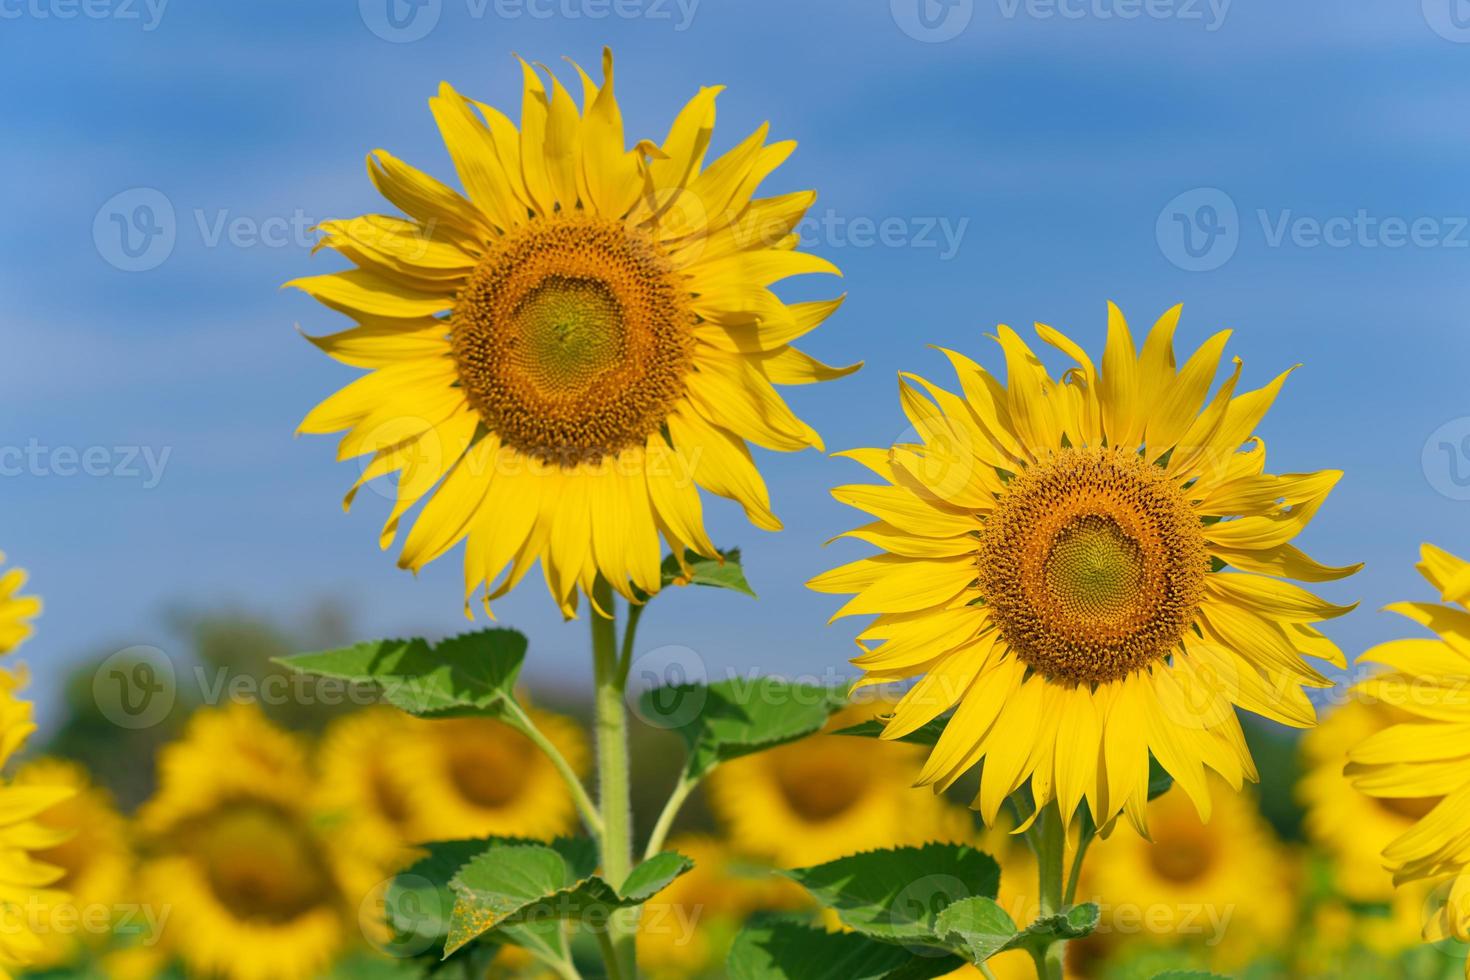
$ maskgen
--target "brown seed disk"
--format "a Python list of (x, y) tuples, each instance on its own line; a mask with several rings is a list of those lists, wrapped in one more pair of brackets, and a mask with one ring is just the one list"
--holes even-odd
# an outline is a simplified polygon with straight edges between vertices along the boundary
[(1200, 520), (1178, 487), (1157, 467), (1145, 463), (1136, 453), (1102, 448), (1064, 451), (1016, 475), (982, 529), (977, 555), (978, 583), (1003, 640), (1030, 667), (1050, 679), (1073, 684), (1116, 681), (1173, 653), (1195, 620), (1210, 565)]
[(568, 467), (605, 458), (643, 443), (685, 393), (692, 358), (694, 313), (679, 275), (652, 238), (619, 222), (577, 214), (536, 219), (506, 236), (478, 265), (457, 297), (450, 318), (452, 349), (462, 387), (489, 430), (520, 452)]

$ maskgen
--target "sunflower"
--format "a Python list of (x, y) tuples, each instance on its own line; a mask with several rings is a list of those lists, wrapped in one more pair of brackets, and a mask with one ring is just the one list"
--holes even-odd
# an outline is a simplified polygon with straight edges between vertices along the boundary
[(55, 886), (67, 893), (66, 901), (37, 910), (37, 928), (45, 946), (32, 965), (50, 967), (72, 962), (86, 946), (103, 946), (114, 932), (132, 932), (139, 923), (124, 921), (123, 902), (128, 898), (132, 872), (132, 853), (125, 821), (107, 790), (94, 785), (86, 769), (77, 763), (53, 758), (33, 759), (16, 771), (14, 786), (62, 790), (71, 795), (39, 816), (35, 822), (64, 840), (33, 853), (37, 859), (63, 871)]
[[(62, 785), (30, 785), (0, 780), (0, 980), (5, 980), (25, 968), (47, 960), (48, 910), (69, 902), (69, 896), (58, 884), (67, 870), (42, 858), (43, 853), (64, 843), (71, 833), (42, 821), (74, 795), (73, 787)], [(6, 766), (36, 729), (32, 705), (17, 694), (27, 679), (24, 670), (0, 670), (0, 770)], [(27, 579), (23, 570), (11, 569), (0, 576), (0, 655), (11, 652), (32, 634), (29, 621), (41, 611), (40, 599), (18, 594)]]
[(1234, 710), (1238, 706), (1295, 727), (1311, 726), (1315, 711), (1301, 688), (1331, 685), (1301, 654), (1343, 665), (1342, 654), (1311, 624), (1347, 612), (1282, 579), (1322, 582), (1357, 570), (1319, 565), (1290, 543), (1321, 506), (1341, 473), (1266, 474), (1264, 444), (1252, 435), (1287, 377), (1237, 395), (1240, 365), (1209, 395), (1229, 332), (1217, 333), (1178, 369), (1172, 352), (1179, 307), (1160, 318), (1138, 355), (1122, 314), (1112, 304), (1101, 373), (1077, 343), (1038, 323), (1039, 336), (1077, 364), (1055, 381), (1021, 337), (1003, 324), (997, 334), (1006, 361), (1005, 383), (962, 354), (945, 351), (959, 377), (963, 398), (910, 374), (900, 377), (900, 400), (916, 437), (913, 442), (847, 453), (885, 482), (835, 489), (834, 497), (877, 518), (848, 534), (884, 550), (815, 578), (812, 589), (856, 595), (836, 615), (880, 614), (859, 636), (864, 685), (922, 678), (899, 703), (883, 735), (895, 739), (956, 708), (919, 779), (944, 788), (984, 760), (976, 806), (989, 823), (1008, 795), (1028, 782), (1039, 808), (1055, 798), (1068, 819), (1084, 799), (1100, 827), (1122, 814), (1145, 832), (1150, 752), (1170, 772), (1206, 817), (1210, 806), (1206, 769), (1218, 771), (1234, 786), (1257, 776)]
[[(11, 652), (32, 634), (30, 621), (41, 612), (42, 604), (40, 598), (18, 594), (28, 580), (24, 569), (12, 568), (0, 575), (0, 655)], [(0, 551), (0, 564), (4, 564), (5, 554)]]
[[(492, 718), (421, 720), (385, 708), (362, 711), (333, 724), (319, 750), (319, 798), (323, 811), (335, 815), (342, 834), (351, 839), (353, 851), (390, 870), (415, 852), (411, 845), (435, 840), (487, 836), (554, 837), (575, 831), (579, 819), (569, 790), (549, 760), (522, 734)], [(590, 759), (585, 737), (572, 719), (530, 708), (531, 719), (578, 771), (584, 771)]]
[(1305, 808), (1305, 828), (1311, 841), (1330, 858), (1336, 887), (1348, 899), (1355, 902), (1388, 902), (1394, 894), (1392, 877), (1383, 864), (1382, 851), (1432, 809), (1439, 798), (1376, 798), (1358, 791), (1344, 772), (1350, 749), (1395, 724), (1412, 720), (1409, 714), (1380, 703), (1357, 700), (1346, 702), (1328, 715), (1319, 728), (1309, 732), (1300, 745), (1307, 771), (1298, 785), (1298, 796)]
[(1350, 747), (1347, 772), (1357, 789), (1418, 819), (1384, 848), (1383, 858), (1398, 885), (1421, 880), (1434, 889), (1429, 921), (1424, 930), (1426, 938), (1470, 940), (1470, 764), (1470, 709), (1466, 706), (1465, 685), (1470, 673), (1470, 562), (1425, 543), (1418, 569), (1439, 595), (1442, 603), (1402, 602), (1387, 607), (1433, 632), (1434, 638), (1400, 639), (1371, 648), (1359, 659), (1388, 668), (1356, 686), (1355, 693), (1388, 706), (1398, 714), (1395, 722)]
[(792, 141), (766, 143), (767, 125), (706, 166), (720, 87), (704, 88), (679, 113), (662, 145), (645, 140), (627, 151), (608, 51), (600, 87), (581, 70), (582, 110), (556, 78), (525, 65), (520, 130), (500, 112), (443, 84), (430, 104), (467, 197), (380, 150), (368, 157), (369, 177), (406, 218), (373, 215), (322, 224), (323, 242), (354, 263), (355, 269), (290, 282), (359, 325), (313, 341), (331, 357), (371, 372), (317, 406), (300, 425), (307, 434), (344, 431), (339, 457), (369, 457), (357, 485), (396, 471), (398, 495), (380, 539), (387, 548), (405, 511), (427, 498), (402, 550), (399, 566), (416, 570), (465, 539), (466, 599), (483, 585), (486, 604), (510, 590), (539, 557), (552, 595), (568, 617), (599, 574), (632, 601), (660, 588), (660, 534), (675, 554), (715, 554), (704, 528), (698, 487), (739, 502), (754, 525), (780, 529), (746, 442), (782, 452), (822, 446), (819, 436), (791, 412), (773, 386), (830, 380), (857, 369), (828, 367), (789, 345), (836, 310), (839, 300), (785, 304), (768, 287), (790, 275), (839, 272), (823, 259), (797, 251), (795, 228), (816, 196), (809, 191), (755, 199), (756, 188), (795, 149)]
[(199, 711), (191, 720), (184, 739), (160, 752), (158, 793), (140, 811), (139, 822), (151, 852), (141, 871), (141, 891), (154, 906), (171, 910), (160, 940), (179, 955), (192, 972), (238, 980), (294, 980), (317, 976), (356, 933), (355, 870), (336, 839), (321, 833), (308, 806), (310, 779), (304, 751), (292, 736), (272, 726), (254, 705), (236, 704), (224, 709)]
[[(968, 812), (927, 790), (912, 788), (912, 772), (922, 755), (920, 746), (879, 744), (852, 736), (822, 734), (723, 763), (710, 774), (706, 784), (710, 806), (738, 852), (771, 860), (781, 867), (811, 866), (864, 850), (926, 843), (933, 840), (965, 841), (974, 834)], [(854, 705), (839, 713), (828, 726), (829, 733), (860, 722), (885, 705)]]
[(1214, 968), (1230, 969), (1278, 945), (1292, 928), (1294, 877), (1287, 852), (1259, 812), (1251, 796), (1230, 791), (1222, 779), (1209, 778), (1214, 814), (1207, 825), (1184, 794), (1170, 791), (1149, 804), (1152, 843), (1136, 835), (1115, 835), (1092, 846), (1080, 894), (1096, 896), (1104, 911), (1096, 942), (1110, 954), (1135, 940), (1184, 945), (1207, 955)]

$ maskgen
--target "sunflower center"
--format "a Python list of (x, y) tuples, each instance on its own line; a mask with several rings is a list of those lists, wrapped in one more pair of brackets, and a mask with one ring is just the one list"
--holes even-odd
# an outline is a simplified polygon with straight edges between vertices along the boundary
[(1179, 644), (1194, 621), (1209, 565), (1200, 520), (1181, 492), (1158, 467), (1149, 465), (1134, 453), (1101, 448), (1065, 451), (1016, 475), (984, 525), (977, 554), (978, 583), (1003, 640), (1029, 667), (1050, 679), (1068, 683), (1106, 683), (1167, 657)]
[(291, 818), (271, 808), (260, 806), (236, 806), (214, 815), (195, 830), (198, 835), (193, 851), (198, 855), (213, 894), (237, 919), (285, 923), (333, 899), (332, 877), (320, 858), (320, 849)]
[(459, 794), (472, 805), (487, 809), (500, 809), (521, 798), (533, 760), (534, 747), (527, 739), (509, 730), (491, 730), (487, 725), (500, 725), (492, 722), (473, 731), (464, 731), (451, 748), (448, 761), (450, 778)]
[(1210, 871), (1215, 862), (1215, 850), (1209, 836), (1191, 831), (1166, 837), (1160, 836), (1147, 850), (1150, 867), (1161, 878), (1172, 883), (1185, 884), (1196, 881)]
[(467, 399), (502, 442), (527, 455), (568, 467), (596, 461), (644, 443), (683, 395), (693, 346), (689, 297), (670, 261), (650, 237), (619, 222), (584, 215), (568, 214), (534, 220), (504, 237), (480, 262), (457, 297), (450, 318), (452, 351)]
[(781, 795), (793, 813), (808, 823), (822, 823), (845, 813), (863, 797), (869, 785), (869, 776), (863, 760), (834, 753), (810, 753), (795, 749), (776, 759), (776, 781)]

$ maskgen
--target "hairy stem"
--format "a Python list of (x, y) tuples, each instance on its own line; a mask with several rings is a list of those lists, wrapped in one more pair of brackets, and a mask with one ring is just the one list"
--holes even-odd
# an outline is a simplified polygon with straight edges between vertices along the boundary
[(536, 725), (524, 708), (511, 698), (506, 702), (509, 713), (508, 724), (523, 734), (546, 755), (571, 792), (578, 811), (590, 835), (600, 841), (603, 831), (602, 820), (597, 808), (577, 774), (564, 756)]
[[(599, 771), (599, 789), (602, 829), (601, 844), (603, 876), (616, 888), (621, 888), (632, 868), (632, 827), (627, 713), (615, 622), (615, 603), (611, 586), (599, 576), (594, 586), (590, 613), (595, 681), (595, 733)], [(636, 980), (636, 913), (625, 909), (613, 915), (608, 924), (607, 949), (612, 958), (607, 964), (609, 975), (624, 980)]]

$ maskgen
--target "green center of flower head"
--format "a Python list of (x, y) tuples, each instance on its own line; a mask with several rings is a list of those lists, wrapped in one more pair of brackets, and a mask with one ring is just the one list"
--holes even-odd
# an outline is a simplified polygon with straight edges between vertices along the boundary
[(615, 368), (622, 359), (625, 331), (617, 301), (601, 281), (556, 276), (545, 279), (514, 312), (515, 328), (523, 340), (511, 353), (517, 370), (545, 396), (573, 396), (591, 386), (600, 375)]
[(215, 898), (238, 919), (285, 923), (333, 899), (332, 876), (322, 862), (319, 848), (292, 818), (270, 806), (233, 804), (208, 818), (188, 832), (194, 836), (191, 851), (199, 860)]
[(645, 443), (685, 393), (692, 360), (694, 316), (684, 281), (659, 245), (642, 232), (615, 221), (571, 213), (535, 219), (505, 235), (482, 258), (456, 299), (449, 322), (452, 351), (465, 397), (501, 442), (523, 453), (566, 466), (597, 461)]
[(1137, 454), (1113, 449), (1065, 449), (1017, 474), (985, 522), (976, 556), (979, 586), (1002, 639), (1028, 667), (1055, 681), (1080, 684), (1112, 682), (1163, 658), (1176, 649), (1195, 620), (1209, 564), (1199, 517), (1181, 492), (1160, 468), (1146, 463)]
[(1084, 515), (1058, 533), (1044, 567), (1047, 585), (1057, 606), (1070, 618), (1093, 623), (1115, 622), (1129, 615), (1145, 579), (1145, 559), (1137, 542), (1129, 538), (1112, 518), (1096, 515)]

